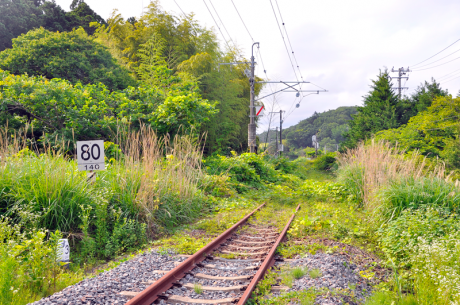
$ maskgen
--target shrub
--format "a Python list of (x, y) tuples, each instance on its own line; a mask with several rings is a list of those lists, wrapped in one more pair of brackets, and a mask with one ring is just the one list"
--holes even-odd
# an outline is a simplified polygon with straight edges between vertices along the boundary
[(328, 153), (326, 154), (321, 156), (317, 158), (315, 164), (315, 168), (321, 170), (331, 170), (332, 168), (336, 167), (336, 157), (335, 159), (336, 153)]
[(413, 250), (414, 254), (411, 260), (413, 266), (414, 282), (416, 295), (419, 302), (416, 304), (435, 304), (444, 305), (457, 304), (460, 300), (460, 267), (458, 263), (460, 259), (460, 243), (458, 234), (455, 232), (451, 236), (431, 242), (421, 239), (420, 243), (417, 248)]
[(460, 230), (460, 223), (456, 217), (446, 214), (439, 210), (431, 208), (426, 209), (412, 210), (404, 210), (399, 217), (383, 225), (381, 229), (378, 231), (382, 249), (390, 260), (405, 266), (409, 265), (411, 257), (414, 251), (416, 252), (421, 239), (425, 242), (430, 243), (440, 238), (444, 238), (453, 232)]
[(413, 177), (403, 178), (391, 181), (387, 187), (382, 190), (382, 197), (384, 202), (383, 215), (386, 220), (397, 217), (406, 209), (414, 209), (430, 207), (438, 208), (443, 210), (448, 214), (452, 213), (459, 214), (460, 204), (460, 194), (455, 185), (438, 178), (431, 178), (421, 177), (417, 179)]

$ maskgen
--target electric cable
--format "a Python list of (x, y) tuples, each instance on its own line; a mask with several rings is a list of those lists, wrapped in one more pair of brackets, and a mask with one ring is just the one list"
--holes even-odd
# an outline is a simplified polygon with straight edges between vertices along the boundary
[(230, 40), (236, 49), (236, 45), (230, 35), (220, 17), (217, 11), (213, 5), (211, 0), (209, 0), (210, 3), (216, 14), (222, 25), (228, 36)]
[[(290, 56), (288, 48), (282, 31), (277, 17), (276, 12), (273, 5), (272, 0), (270, 0), (271, 7), (275, 17), (277, 25), (279, 29), (286, 51), (290, 61), (291, 65), (292, 68), (297, 81), (298, 82), (300, 83), (295, 69), (292, 60), (291, 56)], [(291, 109), (294, 104), (295, 100), (294, 98), (294, 101), (290, 108)]]
[(447, 62), (443, 63), (442, 64), (431, 67), (426, 68), (417, 70), (413, 70), (411, 71), (416, 72), (430, 69), (445, 65), (446, 64), (456, 60), (460, 58), (460, 57), (458, 57), (454, 59)]
[(174, 0), (174, 1), (181, 11), (185, 18), (186, 19), (188, 19), (192, 28), (195, 30), (195, 34), (198, 35), (198, 32), (192, 22), (192, 20), (190, 20), (182, 9), (176, 1), (177, 0)]
[(231, 49), (231, 48), (228, 43), (220, 28), (213, 15), (211, 11), (205, 1), (206, 0), (203, 0), (204, 3), (207, 9), (215, 23), (221, 34), (223, 38), (229, 49), (230, 51)]
[(291, 64), (293, 71), (298, 82), (299, 82), (298, 77), (293, 64), (292, 59), (289, 53), (289, 51), (286, 44), (283, 33), (279, 24), (278, 18), (276, 14), (275, 10), (273, 6), (272, 0), (270, 0), (270, 2), (276, 21), (276, 22), (280, 31), (280, 33), (282, 37), (285, 48)]
[(450, 47), (459, 41), (460, 41), (460, 39), (457, 40), (453, 43), (439, 52), (428, 58), (416, 64), (411, 66), (412, 67), (416, 66), (434, 57)]
[(460, 69), (456, 69), (458, 70), (455, 70), (449, 73), (438, 78), (438, 81), (446, 77), (446, 76), (450, 76), (446, 78), (448, 78), (452, 76), (452, 74), (454, 74), (460, 71)]
[(276, 5), (278, 10), (283, 27), (286, 34), (286, 36), (288, 40), (289, 45), (291, 49), (292, 55), (293, 56), (302, 81), (304, 81), (302, 74), (293, 49), (285, 24), (285, 23), (282, 16), (277, 0), (275, 0)]
[(460, 78), (460, 76), (458, 76), (454, 78), (446, 81), (441, 82), (443, 83), (443, 84), (451, 81), (456, 79)]
[(451, 55), (456, 53), (460, 51), (460, 49), (459, 49), (455, 51), (435, 61), (430, 63), (425, 64), (415, 69), (419, 69), (432, 64), (437, 62), (445, 58), (450, 56)]

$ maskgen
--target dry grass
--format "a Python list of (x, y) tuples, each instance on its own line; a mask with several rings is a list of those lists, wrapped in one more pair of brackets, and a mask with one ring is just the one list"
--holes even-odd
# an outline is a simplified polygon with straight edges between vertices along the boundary
[[(135, 202), (140, 206), (143, 216), (148, 220), (153, 220), (154, 216), (164, 203), (166, 197), (172, 198), (177, 202), (183, 202), (181, 209), (188, 209), (187, 204), (194, 200), (198, 193), (198, 184), (203, 176), (201, 169), (202, 156), (201, 139), (195, 139), (191, 136), (185, 135), (177, 135), (172, 138), (168, 136), (159, 137), (151, 127), (142, 126), (139, 131), (119, 131), (119, 139), (120, 147), (124, 154), (123, 161), (124, 175), (131, 175), (131, 179), (120, 178), (120, 185), (140, 176), (140, 183)], [(174, 218), (173, 211), (166, 208), (162, 211), (168, 216)]]
[(436, 164), (428, 163), (426, 157), (421, 156), (417, 151), (408, 156), (405, 152), (398, 147), (392, 147), (389, 143), (381, 141), (375, 142), (373, 139), (369, 145), (360, 144), (357, 148), (348, 150), (344, 153), (338, 154), (337, 158), (340, 168), (347, 168), (352, 171), (359, 172), (354, 178), (361, 181), (355, 181), (357, 185), (361, 185), (361, 195), (366, 208), (373, 209), (378, 202), (375, 198), (376, 193), (383, 187), (389, 184), (389, 182), (400, 178), (413, 178), (417, 179), (422, 177), (438, 178), (448, 180), (449, 176), (445, 169), (444, 163), (439, 160)]

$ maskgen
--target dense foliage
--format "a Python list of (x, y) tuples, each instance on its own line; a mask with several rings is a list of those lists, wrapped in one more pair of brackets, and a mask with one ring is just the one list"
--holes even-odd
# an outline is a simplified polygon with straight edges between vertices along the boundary
[(379, 131), (397, 128), (406, 123), (414, 116), (418, 113), (427, 109), (436, 97), (441, 96), (447, 96), (447, 91), (440, 88), (439, 84), (432, 80), (432, 83), (426, 82), (418, 87), (416, 91), (409, 97), (399, 99), (392, 88), (391, 78), (388, 71), (380, 72), (376, 80), (372, 81), (371, 91), (364, 97), (363, 106), (357, 108), (358, 112), (349, 123), (350, 127), (349, 131), (345, 133), (346, 139), (344, 146), (349, 148), (353, 148), (361, 141), (370, 139)]
[[(330, 147), (334, 147), (344, 141), (343, 135), (348, 129), (348, 124), (352, 117), (356, 112), (357, 106), (350, 107), (345, 106), (332, 110), (326, 111), (322, 113), (315, 113), (310, 117), (301, 121), (297, 124), (283, 130), (283, 139), (287, 139), (287, 146), (291, 149), (313, 147), (312, 140), (312, 136), (316, 135), (321, 147), (327, 146)], [(267, 132), (257, 135), (262, 142), (266, 142)], [(270, 132), (270, 140), (274, 140), (275, 136), (275, 132)]]
[(174, 76), (166, 67), (160, 67), (155, 70), (160, 75), (168, 90), (164, 90), (159, 87), (130, 87), (122, 91), (110, 91), (104, 84), (73, 85), (65, 80), (57, 79), (47, 80), (41, 77), (16, 76), (4, 71), (0, 71), (2, 81), (0, 86), (1, 108), (0, 122), (16, 128), (32, 122), (36, 139), (51, 141), (55, 144), (69, 141), (91, 139), (113, 139), (119, 124), (128, 125), (137, 128), (142, 124), (150, 125), (161, 134), (176, 134), (182, 127), (182, 131), (199, 130), (202, 123), (215, 113), (214, 105), (200, 97), (196, 82), (185, 75), (181, 76)]
[(460, 97), (454, 98), (450, 95), (436, 97), (425, 111), (420, 112), (415, 116), (411, 118), (407, 124), (395, 129), (391, 129), (379, 132), (375, 135), (377, 139), (383, 139), (390, 142), (394, 145), (397, 144), (409, 152), (418, 151), (423, 155), (434, 159), (439, 157), (443, 159), (450, 168), (460, 168), (459, 118), (460, 104)]
[(9, 71), (14, 74), (24, 74), (47, 77), (47, 79), (60, 78), (65, 79), (74, 84), (80, 82), (84, 84), (101, 82), (111, 89), (123, 89), (136, 84), (127, 69), (118, 65), (109, 52), (105, 47), (96, 42), (81, 29), (63, 33), (53, 32), (41, 28), (29, 32), (13, 39), (13, 47), (0, 53), (0, 68)]
[(79, 1), (72, 6), (71, 12), (66, 12), (58, 5), (54, 1), (38, 0), (0, 0), (0, 33), (0, 51), (12, 47), (12, 39), (35, 28), (43, 27), (48, 30), (61, 32), (66, 31), (70, 31), (75, 28), (82, 27), (90, 34), (95, 31), (89, 27), (90, 22), (96, 22), (100, 24), (105, 24), (105, 20), (97, 14), (83, 1)]

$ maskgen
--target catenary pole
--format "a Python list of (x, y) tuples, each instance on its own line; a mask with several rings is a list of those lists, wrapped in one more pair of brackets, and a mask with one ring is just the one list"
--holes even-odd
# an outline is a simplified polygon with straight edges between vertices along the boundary
[(255, 77), (254, 72), (255, 70), (254, 51), (253, 52), (254, 45), (259, 44), (258, 42), (254, 42), (252, 46), (251, 64), (250, 79), (249, 78), (250, 86), (250, 122), (248, 126), (248, 142), (249, 148), (251, 153), (255, 153), (256, 141), (256, 134), (255, 113), (255, 109), (254, 105), (255, 93), (254, 89), (255, 83)]

